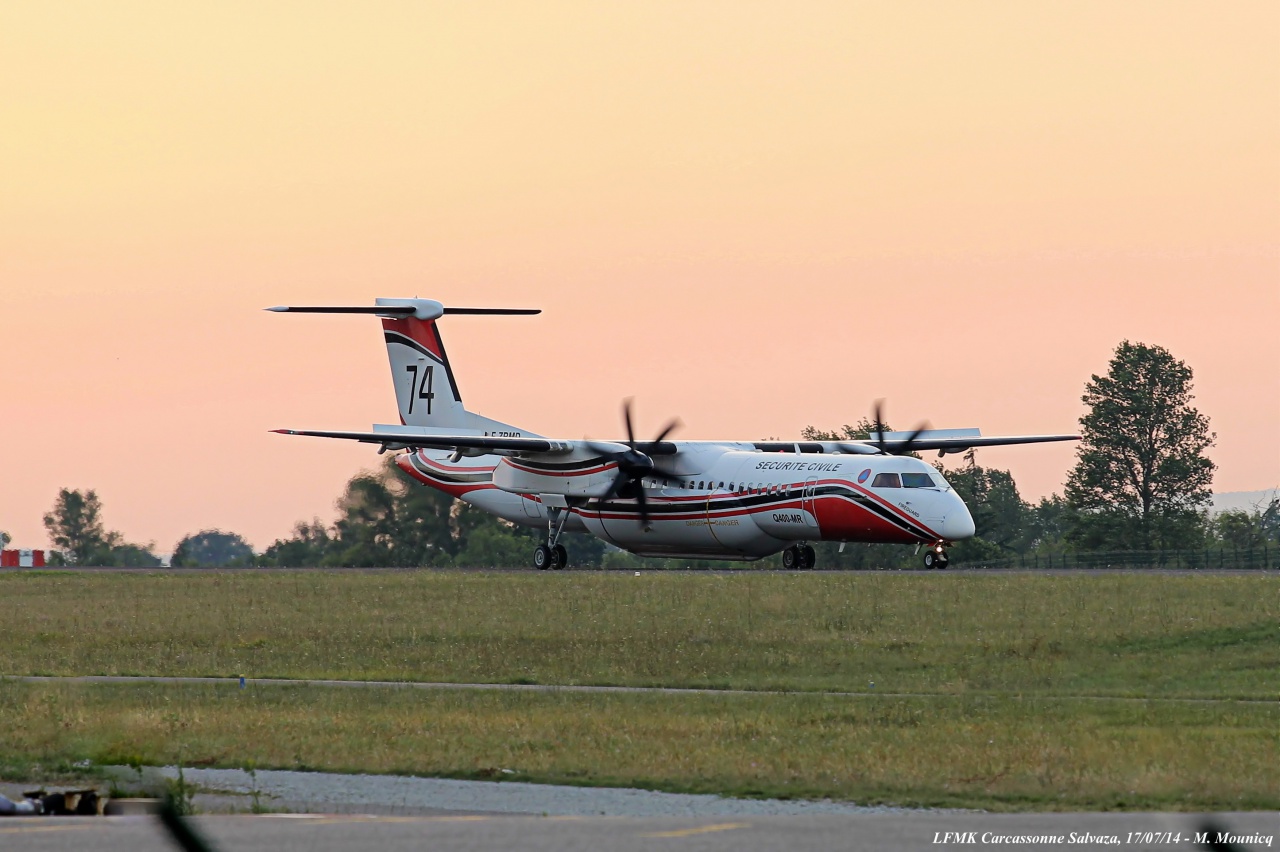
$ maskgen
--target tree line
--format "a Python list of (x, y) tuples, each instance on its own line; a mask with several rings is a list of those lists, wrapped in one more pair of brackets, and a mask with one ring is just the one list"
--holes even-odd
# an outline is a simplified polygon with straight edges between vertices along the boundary
[[(1215, 441), (1208, 419), (1193, 407), (1192, 370), (1162, 347), (1124, 341), (1117, 347), (1106, 374), (1091, 376), (1082, 398), (1087, 410), (1080, 422), (1082, 439), (1064, 491), (1031, 504), (1022, 498), (1010, 471), (980, 466), (973, 450), (944, 475), (971, 509), (977, 535), (952, 547), (951, 560), (959, 565), (1020, 557), (1123, 551), (1170, 552), (1215, 548), (1246, 550), (1280, 546), (1280, 499), (1250, 511), (1209, 512), (1214, 464), (1204, 453)], [(516, 526), (413, 481), (388, 458), (381, 468), (352, 477), (337, 503), (338, 517), (331, 525), (313, 518), (257, 554), (239, 534), (203, 529), (177, 542), (171, 561), (172, 566), (355, 567), (480, 566), (524, 565), (544, 531)], [(121, 533), (105, 529), (98, 494), (62, 489), (44, 522), (62, 564), (151, 567), (162, 564), (154, 545), (127, 542)], [(823, 566), (851, 568), (914, 567), (911, 546), (824, 543), (816, 546)], [(654, 566), (666, 561), (645, 560), (614, 550), (589, 534), (570, 536), (574, 565), (611, 567)], [(832, 431), (806, 427), (805, 440), (866, 439), (875, 427), (865, 419)], [(723, 563), (678, 560), (679, 567), (709, 567)]]

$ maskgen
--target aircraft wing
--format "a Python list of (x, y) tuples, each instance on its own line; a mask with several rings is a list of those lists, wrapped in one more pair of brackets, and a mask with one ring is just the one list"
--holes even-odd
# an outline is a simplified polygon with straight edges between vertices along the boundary
[[(991, 436), (943, 437), (931, 438), (923, 436), (910, 443), (910, 450), (938, 450), (941, 454), (960, 453), (974, 448), (1052, 442), (1073, 441), (1081, 439), (1079, 435), (1025, 435), (1023, 436)], [(907, 440), (886, 438), (884, 442), (885, 449), (892, 453), (906, 447)]]
[[(940, 455), (965, 452), (971, 448), (1080, 440), (1078, 435), (981, 436), (978, 429), (950, 429), (946, 430), (923, 430), (912, 440), (910, 432), (884, 432), (883, 449), (890, 454), (930, 450), (938, 450)], [(754, 442), (755, 448), (764, 452), (879, 454), (880, 443), (873, 439), (831, 441), (766, 441)]]
[(477, 435), (453, 435), (406, 431), (400, 432), (389, 430), (364, 432), (278, 429), (271, 431), (281, 434), (343, 439), (369, 443), (382, 444), (385, 449), (417, 449), (424, 448), (461, 451), (469, 450), (504, 455), (570, 452), (575, 442), (554, 441), (539, 437), (508, 437)]

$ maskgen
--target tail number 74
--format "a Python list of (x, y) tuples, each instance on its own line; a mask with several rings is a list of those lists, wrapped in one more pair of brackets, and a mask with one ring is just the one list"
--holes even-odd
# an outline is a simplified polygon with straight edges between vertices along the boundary
[(420, 369), (419, 365), (414, 364), (406, 366), (405, 370), (411, 374), (408, 403), (408, 413), (413, 413), (416, 399), (425, 399), (427, 407), (426, 414), (431, 415), (432, 401), (435, 395), (432, 390), (434, 365), (425, 365)]

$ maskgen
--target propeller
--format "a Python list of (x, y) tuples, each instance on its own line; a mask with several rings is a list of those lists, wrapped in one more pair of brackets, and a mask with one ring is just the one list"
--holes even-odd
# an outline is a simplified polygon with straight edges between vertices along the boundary
[(917, 428), (910, 434), (902, 444), (891, 449), (887, 446), (884, 437), (885, 427), (882, 415), (883, 399), (877, 399), (873, 405), (874, 443), (882, 454), (893, 455), (905, 455), (911, 452), (915, 442), (923, 432), (927, 430), (929, 425), (927, 421), (921, 422)]
[(651, 456), (675, 454), (676, 448), (672, 445), (663, 443), (666, 437), (681, 425), (679, 418), (673, 418), (652, 441), (638, 443), (635, 439), (631, 413), (632, 400), (628, 398), (623, 403), (623, 416), (627, 436), (626, 449), (617, 449), (622, 445), (615, 443), (586, 443), (592, 450), (617, 464), (617, 474), (607, 490), (598, 500), (603, 503), (616, 497), (637, 500), (641, 525), (647, 527), (650, 519), (643, 481), (647, 478), (655, 479), (668, 483), (680, 482), (678, 478), (657, 469)]

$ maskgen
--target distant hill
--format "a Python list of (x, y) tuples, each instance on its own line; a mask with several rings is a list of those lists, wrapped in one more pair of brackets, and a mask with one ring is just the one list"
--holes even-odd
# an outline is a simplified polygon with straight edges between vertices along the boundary
[(1280, 495), (1280, 489), (1273, 488), (1254, 491), (1230, 492), (1212, 495), (1212, 509), (1215, 513), (1230, 510), (1240, 510), (1251, 511), (1255, 509), (1265, 510), (1272, 500)]

